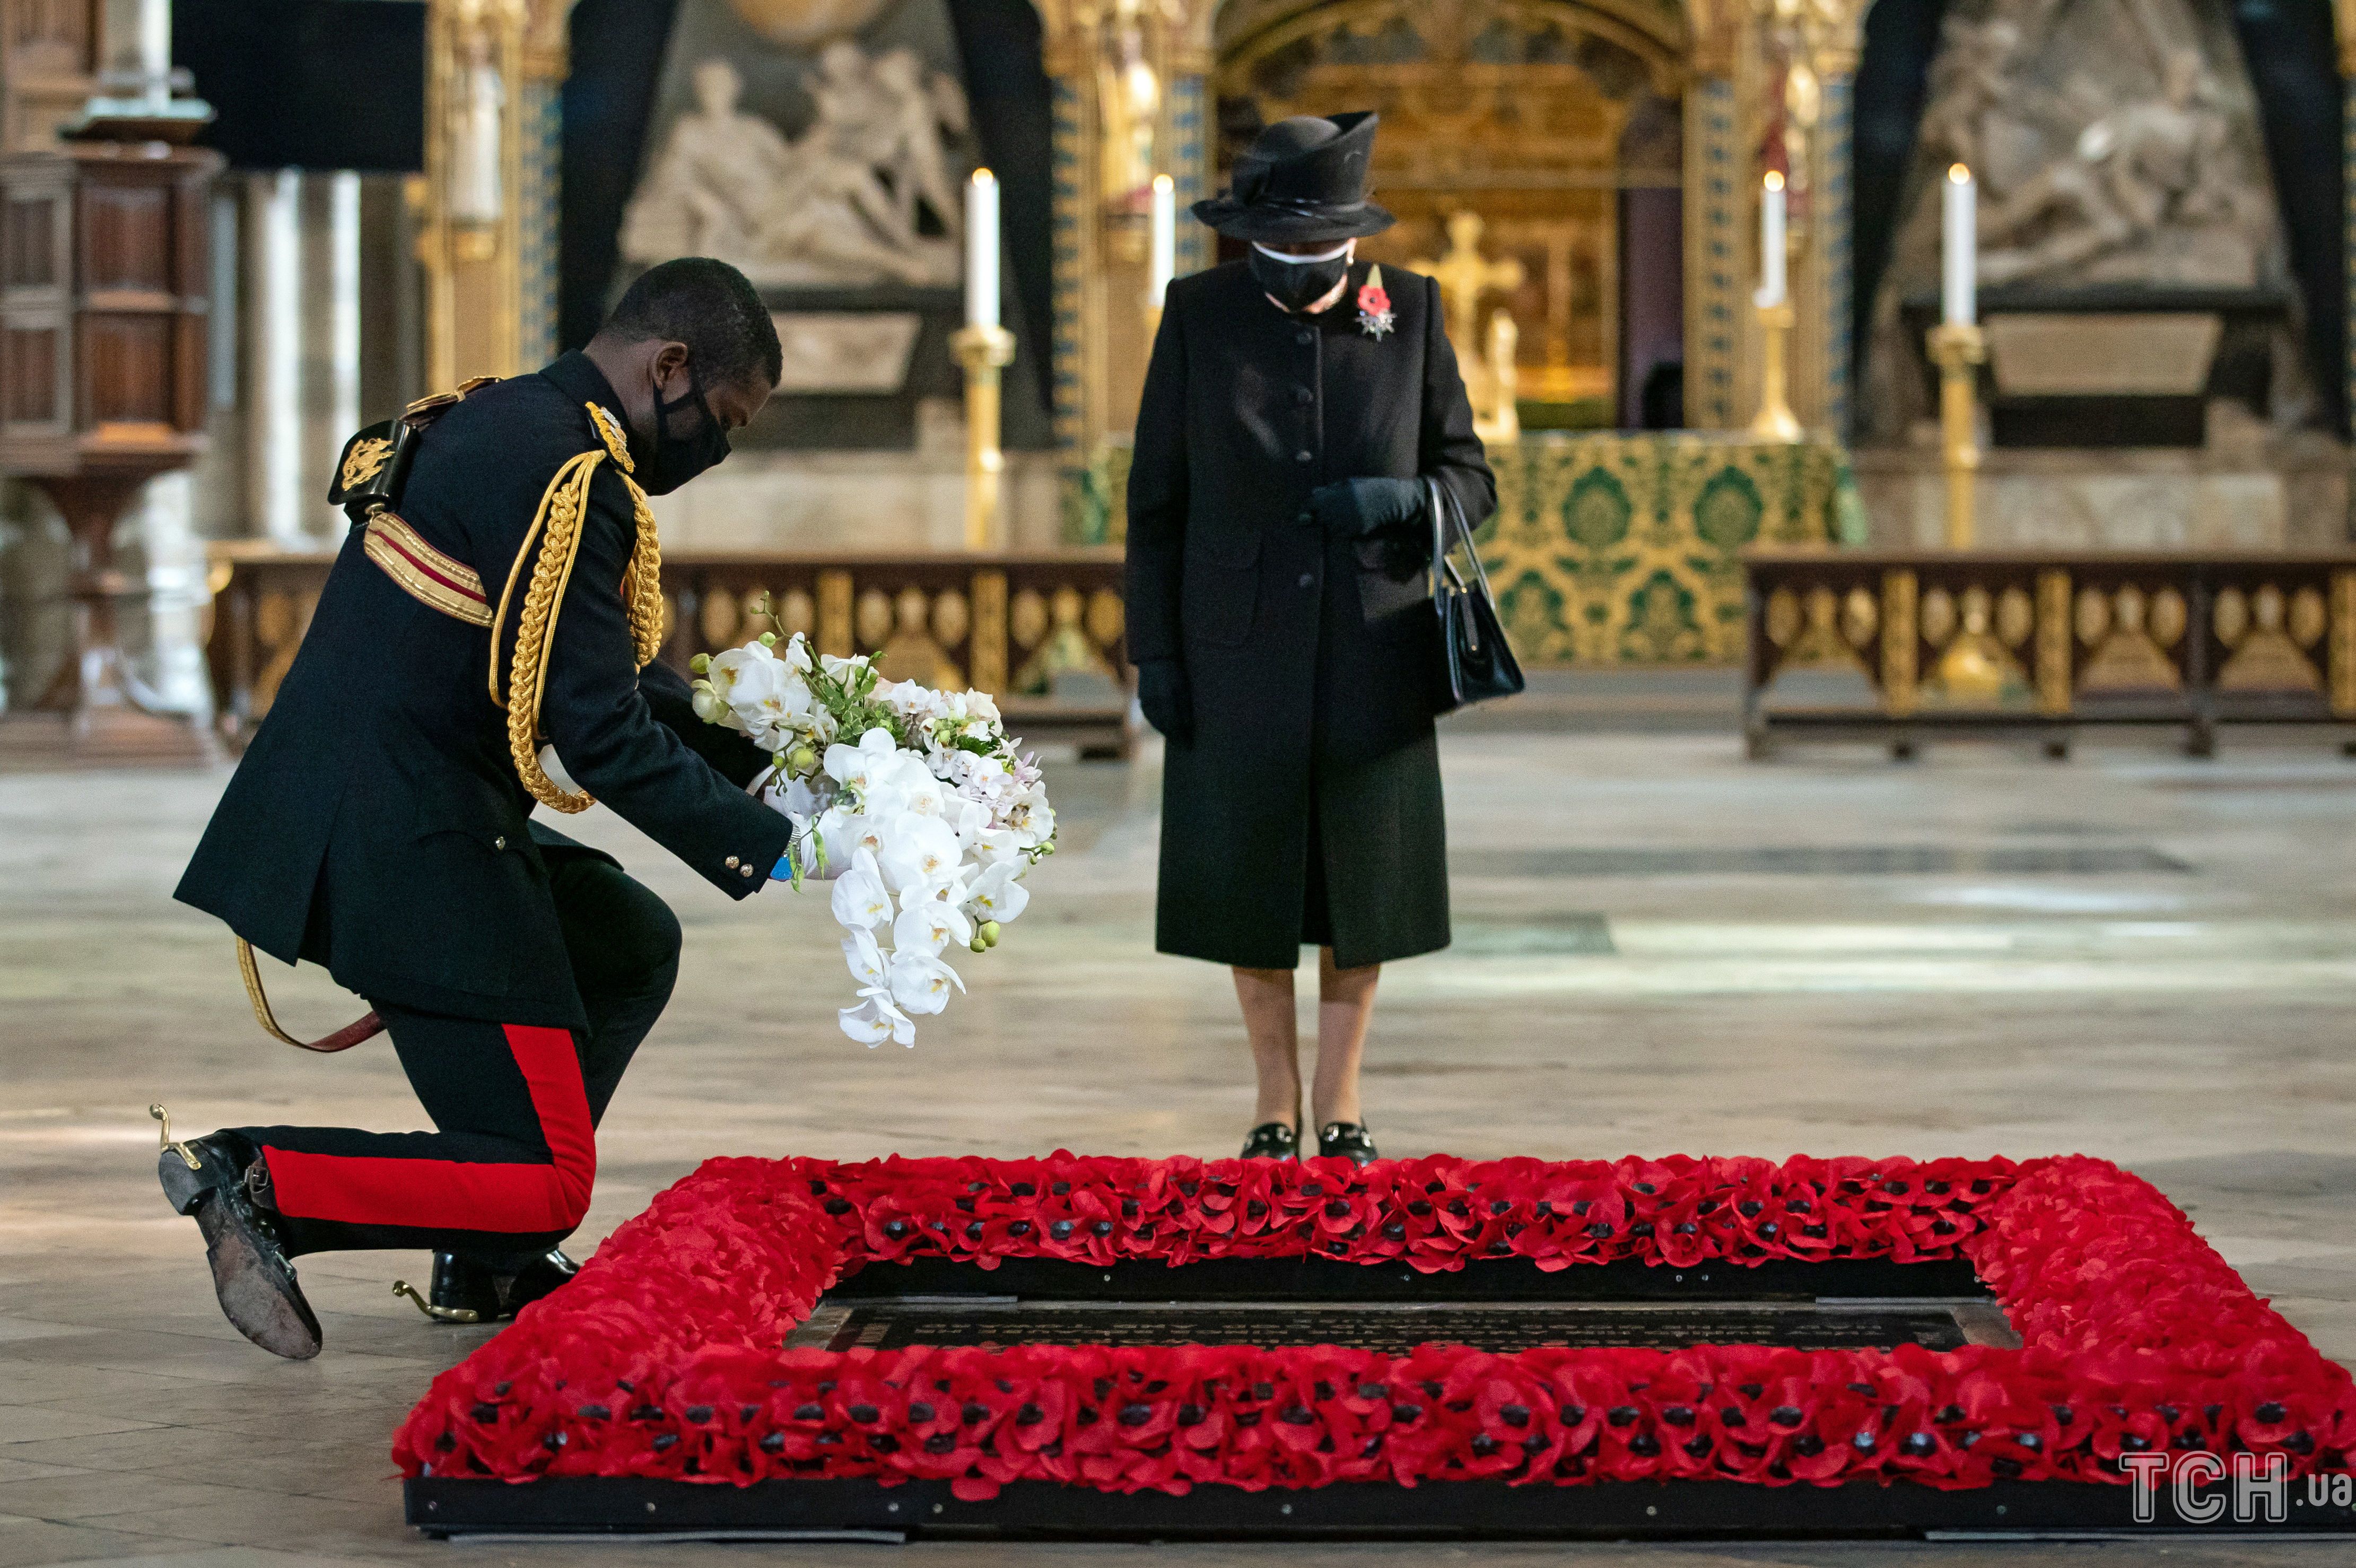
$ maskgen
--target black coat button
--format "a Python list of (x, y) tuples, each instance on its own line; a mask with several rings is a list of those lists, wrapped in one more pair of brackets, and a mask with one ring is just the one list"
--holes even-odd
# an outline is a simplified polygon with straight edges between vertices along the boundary
[(1314, 394), (1308, 387), (1297, 387), (1294, 392), (1296, 403), (1302, 405), (1306, 405), (1313, 402)]
[(1315, 580), (1313, 573), (1303, 573), (1299, 579), (1299, 585), (1301, 588), (1306, 589), (1312, 587)]
[(1314, 339), (1314, 332), (1304, 329), (1296, 333), (1296, 342), (1301, 345), (1305, 346), (1312, 344)]
[(1295, 461), (1301, 464), (1307, 464), (1313, 461), (1313, 455), (1309, 449), (1301, 449), (1296, 453)]
[(1315, 520), (1313, 513), (1304, 510), (1297, 515), (1295, 521), (1297, 525), (1303, 526), (1312, 525)]

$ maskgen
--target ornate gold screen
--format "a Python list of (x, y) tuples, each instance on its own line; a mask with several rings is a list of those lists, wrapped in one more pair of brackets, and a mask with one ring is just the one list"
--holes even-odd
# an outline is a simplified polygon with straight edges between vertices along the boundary
[(1218, 183), (1257, 128), (1289, 115), (1375, 109), (1383, 116), (1372, 177), (1376, 198), (1401, 219), (1396, 229), (1362, 244), (1363, 254), (1389, 264), (1445, 253), (1447, 216), (1468, 209), (1483, 219), (1483, 252), (1523, 263), (1520, 287), (1491, 295), (1483, 309), (1509, 308), (1519, 328), (1519, 393), (1526, 401), (1566, 403), (1612, 397), (1620, 352), (1619, 191), (1633, 185), (1679, 185), (1676, 115), (1683, 30), (1681, 8), (1647, 0), (1240, 0), (1221, 13), (1215, 83), (1220, 133)]

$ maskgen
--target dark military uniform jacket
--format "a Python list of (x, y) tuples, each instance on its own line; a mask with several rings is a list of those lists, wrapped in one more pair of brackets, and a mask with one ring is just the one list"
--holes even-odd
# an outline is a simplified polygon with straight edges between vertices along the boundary
[[(504, 710), (490, 696), (490, 614), (558, 468), (604, 444), (586, 404), (598, 403), (626, 430), (620, 401), (593, 361), (573, 352), (540, 372), (476, 390), (422, 433), (394, 512), (351, 531), (331, 571), (299, 651), (215, 812), (176, 897), (218, 916), (263, 952), (325, 964), (339, 983), (374, 1001), (509, 1023), (585, 1027), (549, 886), (552, 857), (595, 853), (527, 818), (536, 802), (518, 778)], [(614, 461), (592, 474), (576, 560), (547, 645), (541, 730), (577, 784), (735, 898), (759, 890), (789, 840), (787, 821), (744, 790), (767, 759), (746, 740), (693, 716), (684, 679), (658, 661), (639, 670), (621, 585), (637, 532), (634, 500)], [(500, 639), (502, 690), (533, 556), (527, 557)]]
[(1337, 963), (1353, 968), (1430, 950), (1450, 940), (1444, 836), (1435, 731), (1436, 620), (1423, 583), (1400, 584), (1378, 546), (1326, 539), (1304, 510), (1315, 487), (1356, 477), (1432, 478), (1452, 493), (1474, 527), (1494, 509), (1495, 492), (1430, 279), (1398, 267), (1383, 270), (1395, 325), (1380, 338), (1363, 328), (1357, 296), (1370, 267), (1354, 264), (1341, 301), (1317, 316), (1289, 316), (1235, 262), (1172, 284), (1144, 388), (1128, 494), (1127, 641), (1130, 660), (1182, 659), (1193, 693), (1194, 740), (1166, 750), (1157, 942), (1162, 950), (1249, 967), (1291, 967), (1298, 961), (1310, 855), (1322, 855)]

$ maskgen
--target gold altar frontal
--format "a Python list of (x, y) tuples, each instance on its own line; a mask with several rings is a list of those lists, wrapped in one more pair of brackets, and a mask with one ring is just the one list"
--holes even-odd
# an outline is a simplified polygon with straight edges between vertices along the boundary
[(1744, 650), (1744, 585), (1740, 552), (1751, 544), (1824, 545), (1864, 542), (1865, 525), (1844, 450), (1832, 443), (1763, 443), (1738, 435), (1680, 433), (1528, 436), (1489, 451), (1498, 485), (1498, 511), (1478, 538), (1507, 632), (1524, 663), (1538, 666), (1739, 661)]

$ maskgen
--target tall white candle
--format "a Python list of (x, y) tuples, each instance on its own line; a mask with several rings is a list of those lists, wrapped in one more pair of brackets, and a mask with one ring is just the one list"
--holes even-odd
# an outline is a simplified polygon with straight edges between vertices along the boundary
[(1157, 309), (1162, 306), (1166, 289), (1174, 274), (1174, 185), (1171, 176), (1164, 174), (1154, 177), (1151, 191), (1150, 268), (1147, 305)]
[(987, 167), (976, 169), (969, 184), (967, 206), (967, 319), (969, 326), (992, 328), (1000, 326), (1000, 253), (999, 187), (993, 174)]
[(1944, 319), (1946, 325), (1971, 325), (1976, 322), (1976, 188), (1972, 174), (1963, 164), (1951, 166), (1944, 190), (1943, 226), (1943, 294)]
[(1787, 300), (1787, 196), (1783, 174), (1772, 170), (1765, 175), (1761, 210), (1762, 220), (1761, 247), (1762, 281), (1754, 301), (1762, 307), (1781, 306)]

